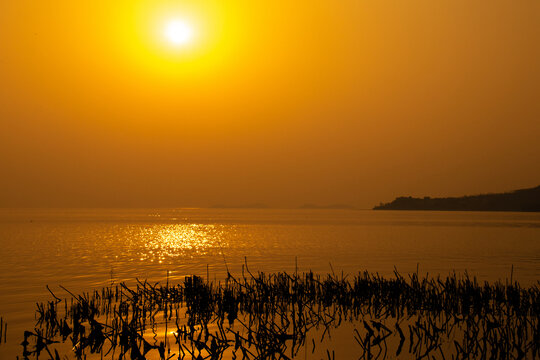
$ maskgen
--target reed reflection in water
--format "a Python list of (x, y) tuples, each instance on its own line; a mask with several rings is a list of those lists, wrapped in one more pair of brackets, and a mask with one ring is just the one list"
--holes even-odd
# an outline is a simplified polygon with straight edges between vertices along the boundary
[[(299, 358), (310, 349), (310, 358), (320, 359), (325, 352), (329, 360), (335, 358), (336, 349), (341, 358), (382, 359), (398, 357), (406, 359), (444, 359), (448, 358), (509, 359), (537, 358), (538, 353), (540, 289), (536, 286), (524, 289), (516, 282), (478, 284), (476, 279), (451, 277), (430, 279), (413, 274), (406, 278), (395, 272), (394, 278), (386, 279), (366, 272), (349, 278), (332, 275), (323, 277), (310, 273), (253, 274), (245, 263), (246, 277), (239, 278), (229, 275), (223, 283), (214, 283), (196, 276), (186, 277), (184, 283), (164, 286), (140, 281), (132, 288), (121, 284), (78, 296), (63, 288), (72, 298), (63, 300), (50, 291), (54, 299), (44, 304), (37, 304), (38, 323), (34, 330), (25, 332), (22, 352), (25, 357), (38, 357), (44, 351), (59, 358), (58, 349), (79, 359), (131, 359), (135, 360), (160, 359), (242, 359), (251, 360)], [(331, 333), (342, 326), (349, 329), (349, 334), (339, 333), (338, 338), (347, 345), (343, 347), (332, 341)]]

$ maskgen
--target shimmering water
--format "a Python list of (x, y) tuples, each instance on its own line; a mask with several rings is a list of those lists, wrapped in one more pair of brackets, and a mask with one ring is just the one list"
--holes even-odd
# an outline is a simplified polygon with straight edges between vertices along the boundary
[(191, 273), (220, 280), (228, 269), (233, 273), (240, 273), (246, 257), (251, 272), (301, 271), (356, 273), (365, 270), (391, 276), (395, 266), (401, 273), (420, 272), (443, 276), (453, 271), (463, 274), (465, 270), (482, 280), (503, 280), (512, 276), (526, 286), (540, 280), (540, 213), (418, 212), (323, 210), (142, 209), (134, 210), (102, 209), (0, 210), (0, 314), (8, 323), (8, 343), (0, 345), (1, 359), (15, 357), (18, 352), (23, 330), (34, 328), (34, 304), (50, 297), (45, 285), (62, 294), (59, 284), (77, 292), (84, 291), (121, 281), (131, 282), (136, 278), (146, 278), (152, 281), (164, 281), (169, 270), (171, 282)]

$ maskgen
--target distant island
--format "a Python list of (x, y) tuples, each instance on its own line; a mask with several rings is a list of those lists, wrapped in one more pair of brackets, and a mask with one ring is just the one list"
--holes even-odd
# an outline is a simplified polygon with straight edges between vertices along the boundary
[(211, 206), (211, 208), (218, 209), (266, 209), (271, 208), (267, 205), (262, 203), (252, 203), (248, 204), (234, 205), (218, 204)]
[(357, 208), (351, 205), (345, 204), (335, 204), (325, 205), (309, 204), (305, 204), (301, 206), (300, 205), (299, 209), (310, 209), (331, 210), (357, 210)]
[(511, 192), (490, 194), (484, 194), (458, 197), (436, 198), (426, 197), (422, 198), (406, 197), (399, 197), (389, 203), (382, 203), (372, 209), (377, 210), (430, 210), (453, 211), (505, 211), (528, 212), (540, 212), (540, 186), (532, 188), (516, 190)]

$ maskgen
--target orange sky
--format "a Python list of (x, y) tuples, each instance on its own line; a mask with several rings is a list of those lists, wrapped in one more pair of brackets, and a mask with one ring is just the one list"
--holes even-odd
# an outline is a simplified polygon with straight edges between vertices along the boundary
[[(68, 1), (6, 0), (0, 3), (0, 206), (210, 206), (216, 204), (236, 205), (259, 202), (274, 206), (296, 206), (305, 203), (345, 203), (367, 208), (400, 195), (451, 195), (503, 191), (540, 184), (540, 2), (536, 0), (502, 1), (498, 0), (320, 1)], [(190, 22), (196, 35), (190, 45), (177, 49), (165, 42), (160, 32), (169, 19), (180, 17)]]

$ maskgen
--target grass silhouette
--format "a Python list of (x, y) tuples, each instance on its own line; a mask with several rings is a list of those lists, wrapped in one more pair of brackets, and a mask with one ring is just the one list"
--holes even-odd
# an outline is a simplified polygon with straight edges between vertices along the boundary
[[(540, 343), (540, 293), (538, 284), (524, 289), (516, 282), (478, 283), (475, 278), (451, 276), (444, 278), (421, 278), (415, 273), (404, 277), (396, 271), (392, 279), (364, 272), (352, 277), (332, 274), (322, 277), (311, 272), (301, 273), (251, 274), (246, 264), (246, 275), (238, 278), (231, 275), (223, 282), (212, 282), (196, 276), (186, 277), (183, 283), (175, 285), (161, 285), (138, 280), (135, 286), (129, 287), (123, 283), (104, 288), (99, 291), (77, 295), (68, 292), (70, 298), (62, 299), (51, 292), (54, 300), (37, 304), (37, 327), (24, 333), (23, 358), (29, 358), (45, 352), (53, 359), (61, 359), (57, 346), (67, 341), (78, 360), (95, 353), (100, 358), (141, 360), (151, 356), (163, 359), (220, 359), (224, 357), (247, 359), (291, 359), (300, 356), (300, 350), (314, 352), (319, 338), (321, 342), (336, 328), (347, 322), (355, 327), (351, 335), (355, 340), (357, 359), (389, 358), (520, 359), (537, 357)], [(334, 350), (326, 349), (328, 359), (334, 359)], [(307, 334), (313, 334), (310, 344)]]

